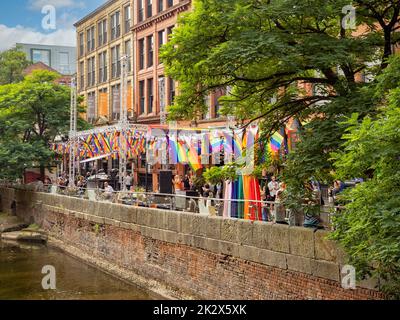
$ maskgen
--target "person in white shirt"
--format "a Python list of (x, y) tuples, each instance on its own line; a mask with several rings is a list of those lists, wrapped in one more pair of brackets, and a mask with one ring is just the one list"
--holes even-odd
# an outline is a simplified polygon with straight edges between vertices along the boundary
[(125, 178), (125, 182), (127, 190), (130, 191), (131, 189), (132, 184), (133, 180), (132, 176), (131, 174), (127, 174)]
[(268, 184), (269, 194), (270, 192), (271, 201), (275, 201), (276, 195), (279, 189), (279, 184), (276, 180), (275, 176), (272, 176), (271, 180)]
[(104, 185), (104, 194), (103, 194), (105, 199), (111, 199), (114, 191), (113, 187), (108, 184), (108, 182), (105, 182)]

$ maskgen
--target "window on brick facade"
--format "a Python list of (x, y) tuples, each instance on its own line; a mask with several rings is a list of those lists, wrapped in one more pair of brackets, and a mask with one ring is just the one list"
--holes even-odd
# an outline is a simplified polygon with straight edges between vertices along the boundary
[(132, 24), (131, 11), (131, 6), (129, 5), (124, 8), (124, 23), (125, 33), (129, 32)]
[(167, 28), (167, 39), (169, 39), (173, 31), (173, 29), (175, 26), (174, 25)]
[(214, 104), (215, 102), (214, 106), (215, 104), (215, 118), (220, 118), (220, 116), (221, 116), (219, 111), (220, 111), (221, 108), (219, 100), (220, 97), (216, 96), (215, 99)]
[(106, 44), (107, 42), (107, 20), (105, 19), (98, 23), (98, 46), (101, 46)]
[(99, 82), (102, 83), (107, 81), (107, 70), (108, 72), (107, 63), (107, 52), (105, 51), (99, 54)]
[(158, 0), (158, 6), (157, 11), (158, 13), (164, 10), (164, 0)]
[(173, 5), (173, 0), (167, 0), (167, 8), (174, 6)]
[(147, 37), (147, 67), (149, 67), (153, 66), (154, 52), (154, 39), (153, 35)]
[(111, 40), (113, 40), (119, 37), (120, 37), (121, 33), (120, 18), (120, 12), (118, 11), (111, 15)]
[(171, 78), (168, 79), (169, 83), (169, 93), (168, 97), (169, 101), (168, 100), (169, 105), (172, 105), (175, 97), (175, 81)]
[(152, 16), (152, 0), (147, 0), (147, 12), (146, 17), (149, 18)]
[(89, 87), (95, 85), (95, 57), (94, 57), (87, 59), (87, 84)]
[(145, 81), (143, 80), (139, 82), (139, 100), (140, 98), (139, 105), (139, 114), (141, 115), (145, 113)]
[(140, 70), (144, 69), (144, 39), (140, 39), (139, 42), (139, 68)]
[(95, 99), (95, 92), (89, 92), (87, 98), (87, 106), (88, 104), (87, 113), (87, 121), (90, 123), (94, 123), (95, 119), (96, 106)]
[[(162, 30), (158, 32), (158, 50), (160, 54), (160, 52), (161, 47), (165, 44), (165, 30)], [(159, 63), (161, 63), (161, 60), (159, 60)]]
[(153, 78), (147, 80), (147, 113), (149, 114), (153, 112), (154, 93), (154, 91)]
[(79, 86), (81, 90), (83, 90), (85, 86), (84, 78), (85, 72), (84, 66), (84, 62), (80, 62), (79, 69), (80, 78), (80, 82)]
[(144, 0), (138, 0), (138, 22), (142, 22), (144, 19)]
[(115, 121), (119, 120), (120, 114), (121, 92), (120, 94), (120, 86), (119, 84), (117, 85), (112, 86), (112, 120)]
[(120, 45), (117, 45), (111, 49), (111, 56), (112, 64), (111, 68), (112, 78), (116, 78), (120, 76), (121, 72), (121, 68), (120, 51)]
[(211, 102), (210, 95), (206, 95), (204, 98), (204, 104), (206, 105), (207, 109), (207, 113), (205, 114), (203, 114), (203, 119), (207, 119), (207, 120), (211, 118)]
[(128, 72), (131, 72), (132, 70), (132, 42), (131, 40), (127, 40), (125, 43), (125, 54), (127, 57), (127, 66)]
[(84, 34), (82, 31), (79, 35), (79, 55), (81, 58), (84, 54)]
[(87, 30), (87, 52), (90, 52), (94, 50), (95, 48), (95, 27), (93, 26)]

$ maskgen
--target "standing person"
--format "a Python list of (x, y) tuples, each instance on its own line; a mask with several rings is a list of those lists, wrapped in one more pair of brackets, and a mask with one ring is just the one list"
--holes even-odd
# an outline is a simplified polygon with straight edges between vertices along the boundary
[(184, 179), (183, 182), (184, 186), (184, 190), (187, 191), (191, 189), (190, 184), (190, 180), (189, 175), (186, 174)]
[(287, 224), (286, 219), (285, 221), (286, 215), (286, 210), (283, 204), (284, 193), (286, 190), (286, 185), (285, 183), (281, 183), (277, 192), (276, 191), (275, 200), (275, 222), (281, 224)]
[(210, 186), (209, 184), (205, 184), (202, 189), (203, 192), (202, 193), (203, 197), (209, 197), (211, 190), (210, 191)]
[(269, 193), (270, 195), (270, 199), (271, 201), (275, 201), (276, 196), (279, 189), (279, 184), (276, 180), (276, 177), (274, 176), (272, 176), (271, 180), (268, 184)]
[[(269, 197), (268, 201), (274, 202), (276, 198), (277, 191), (279, 190), (279, 184), (276, 180), (276, 177), (272, 175), (271, 180), (268, 184)], [(272, 213), (274, 207), (275, 206), (271, 203), (270, 209)]]
[(268, 205), (267, 203), (269, 194), (267, 190), (267, 186), (265, 183), (261, 190), (262, 209), (262, 220), (264, 221), (268, 221)]
[(127, 190), (130, 191), (131, 189), (132, 184), (133, 180), (132, 174), (127, 173), (126, 177), (125, 178), (125, 182)]
[(223, 183), (219, 182), (218, 183), (216, 186), (216, 198), (220, 199), (221, 197), (222, 199), (222, 184)]
[(175, 175), (174, 179), (172, 181), (173, 188), (175, 193), (178, 191), (182, 191), (182, 183), (181, 179), (179, 175)]

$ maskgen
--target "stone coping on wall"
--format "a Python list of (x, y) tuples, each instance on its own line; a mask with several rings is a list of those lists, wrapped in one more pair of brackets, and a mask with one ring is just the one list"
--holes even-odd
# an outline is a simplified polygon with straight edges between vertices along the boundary
[[(341, 269), (345, 262), (345, 256), (335, 243), (327, 239), (329, 231), (262, 222), (209, 216), (192, 213), (131, 206), (106, 202), (91, 201), (72, 197), (27, 191), (18, 190), (14, 190), (1, 188), (3, 206), (14, 196), (19, 207), (35, 205), (43, 206), (43, 209), (62, 214), (69, 215), (98, 224), (107, 224), (139, 232), (144, 236), (165, 242), (190, 246), (218, 254), (223, 254), (285, 270), (290, 270), (330, 280), (341, 281)], [(376, 290), (380, 287), (378, 281), (371, 279), (358, 283), (359, 287)]]

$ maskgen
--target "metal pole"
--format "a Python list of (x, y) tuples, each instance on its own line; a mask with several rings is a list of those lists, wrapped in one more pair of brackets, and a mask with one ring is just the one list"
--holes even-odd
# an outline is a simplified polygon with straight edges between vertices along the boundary
[(147, 161), (146, 159), (145, 172), (145, 190), (147, 194), (148, 191), (148, 166)]
[[(165, 108), (165, 77), (160, 77), (158, 80), (159, 94), (160, 114), (160, 124), (164, 126), (167, 122), (166, 116), (167, 118), (167, 116)], [(161, 169), (166, 171), (167, 167), (167, 158), (166, 160), (167, 154), (167, 146), (165, 150), (164, 149), (164, 145), (163, 143), (163, 148), (158, 152), (161, 152), (162, 157), (161, 162)]]
[(127, 106), (127, 88), (128, 60), (126, 55), (121, 57), (121, 64), (122, 68), (121, 73), (121, 86), (120, 113), (119, 126), (120, 130), (119, 141), (119, 179), (121, 191), (126, 191), (126, 180), (125, 178), (127, 170), (127, 142), (126, 144), (127, 131), (129, 128)]
[(74, 76), (71, 81), (71, 99), (70, 118), (70, 122), (69, 143), (70, 147), (69, 162), (69, 186), (73, 187), (75, 186), (76, 156), (76, 146), (77, 118), (77, 99), (76, 84), (76, 80)]

